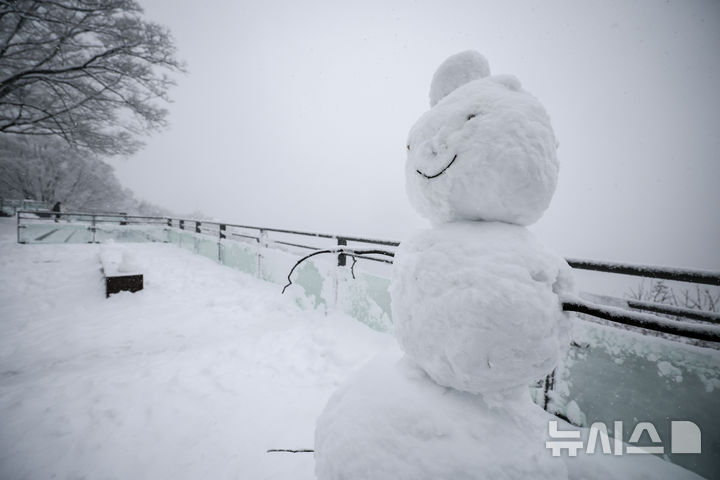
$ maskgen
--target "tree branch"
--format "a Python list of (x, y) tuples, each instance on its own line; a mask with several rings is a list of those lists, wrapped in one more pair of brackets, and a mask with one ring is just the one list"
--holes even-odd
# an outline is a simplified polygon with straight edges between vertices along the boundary
[[(128, 153), (135, 150), (140, 143), (133, 137), (162, 129), (166, 124), (167, 110), (156, 104), (155, 100), (168, 101), (167, 90), (175, 83), (165, 72), (184, 72), (184, 64), (175, 58), (176, 49), (167, 28), (141, 18), (142, 9), (135, 0), (0, 0), (0, 131), (29, 135), (60, 135), (73, 146), (105, 154)], [(134, 115), (119, 115), (127, 107)]]

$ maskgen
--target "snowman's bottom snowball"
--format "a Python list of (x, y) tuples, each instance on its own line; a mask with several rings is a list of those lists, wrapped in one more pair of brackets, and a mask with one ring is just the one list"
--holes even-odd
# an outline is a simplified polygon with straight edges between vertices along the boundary
[(332, 396), (317, 423), (315, 442), (316, 474), (320, 480), (337, 479), (494, 479), (567, 479), (566, 467), (561, 459), (552, 457), (545, 444), (549, 416), (531, 402), (527, 388), (517, 392), (517, 396), (501, 408), (489, 408), (479, 396), (439, 386), (412, 362), (397, 355), (377, 358), (361, 370)]

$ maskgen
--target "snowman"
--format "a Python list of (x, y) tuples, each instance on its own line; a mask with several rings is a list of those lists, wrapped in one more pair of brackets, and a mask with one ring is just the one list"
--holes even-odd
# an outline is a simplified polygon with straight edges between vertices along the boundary
[(406, 188), (413, 207), (433, 225), (402, 243), (396, 254), (391, 289), (394, 332), (402, 352), (375, 359), (333, 394), (316, 425), (316, 473), (319, 479), (520, 479), (567, 478), (566, 466), (545, 448), (549, 416), (531, 401), (528, 385), (551, 372), (569, 344), (569, 314), (562, 312), (561, 296), (573, 292), (572, 275), (566, 261), (546, 251), (525, 227), (539, 219), (549, 204), (557, 184), (556, 140), (545, 108), (511, 76), (491, 76), (486, 58), (471, 50), (449, 57), (434, 74), (430, 91), (430, 108), (411, 129), (407, 145)]

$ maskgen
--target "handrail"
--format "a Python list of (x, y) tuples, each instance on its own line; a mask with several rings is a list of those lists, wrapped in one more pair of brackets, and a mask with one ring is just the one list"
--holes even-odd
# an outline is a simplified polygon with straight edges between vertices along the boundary
[(235, 224), (211, 222), (203, 222), (220, 225), (225, 225), (229, 227), (243, 228), (257, 230), (261, 230), (269, 232), (309, 236), (327, 239), (344, 239), (348, 241), (368, 243), (398, 247), (401, 242), (384, 240), (364, 238), (344, 235), (329, 234), (321, 233), (299, 231), (266, 227), (261, 227)]
[(720, 342), (720, 326), (685, 322), (658, 316), (653, 314), (629, 311), (621, 308), (596, 304), (575, 298), (562, 301), (563, 310), (586, 314), (620, 324), (688, 338), (710, 342)]
[(712, 285), (720, 285), (720, 272), (701, 270), (696, 270), (654, 266), (629, 264), (613, 262), (601, 262), (597, 261), (568, 258), (566, 260), (571, 267), (580, 269), (598, 271), (602, 272), (645, 277)]
[(702, 311), (698, 310), (668, 305), (660, 304), (653, 302), (645, 302), (636, 300), (628, 299), (627, 304), (630, 308), (677, 316), (681, 316), (687, 318), (700, 321), (720, 324), (720, 313)]
[[(92, 212), (70, 211), (62, 211), (58, 212), (50, 210), (45, 211), (27, 210), (17, 210), (17, 215), (24, 213), (35, 215), (42, 214), (40, 215), (45, 215), (78, 216), (86, 216), (90, 217), (95, 216), (109, 216), (133, 218), (154, 219), (167, 219), (167, 217), (157, 217), (149, 216), (131, 215), (121, 212)], [(23, 218), (29, 218), (28, 216)]]
[[(41, 212), (45, 214), (75, 216), (115, 216), (129, 219), (133, 218), (142, 219), (179, 222), (180, 221), (204, 225), (209, 224), (213, 225), (248, 229), (262, 231), (307, 236), (334, 240), (343, 239), (347, 241), (358, 242), (397, 247), (401, 242), (388, 240), (364, 238), (348, 235), (344, 235), (310, 232), (275, 228), (236, 224), (221, 222), (180, 218), (136, 215), (128, 215), (117, 212), (99, 213), (77, 212)], [(38, 212), (22, 210), (18, 210), (18, 215), (22, 213), (36, 214)]]
[(703, 322), (710, 323), (720, 324), (720, 313), (676, 306), (675, 305), (644, 301), (629, 298), (625, 298), (603, 295), (597, 295), (589, 293), (580, 293), (584, 300), (601, 305), (613, 306), (632, 311), (635, 310), (641, 310), (678, 317), (682, 317)]

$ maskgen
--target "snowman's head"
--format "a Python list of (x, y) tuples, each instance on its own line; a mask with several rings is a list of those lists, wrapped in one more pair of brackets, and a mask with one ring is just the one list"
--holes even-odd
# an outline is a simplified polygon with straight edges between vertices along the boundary
[(539, 219), (549, 204), (557, 183), (558, 167), (556, 156), (556, 140), (547, 114), (537, 99), (522, 90), (518, 80), (511, 76), (489, 76), (487, 60), (476, 52), (467, 51), (448, 58), (434, 75), (430, 93), (431, 109), (421, 116), (410, 132), (407, 146), (406, 187), (411, 202), (419, 213), (435, 223), (463, 220), (499, 221), (527, 226)]

